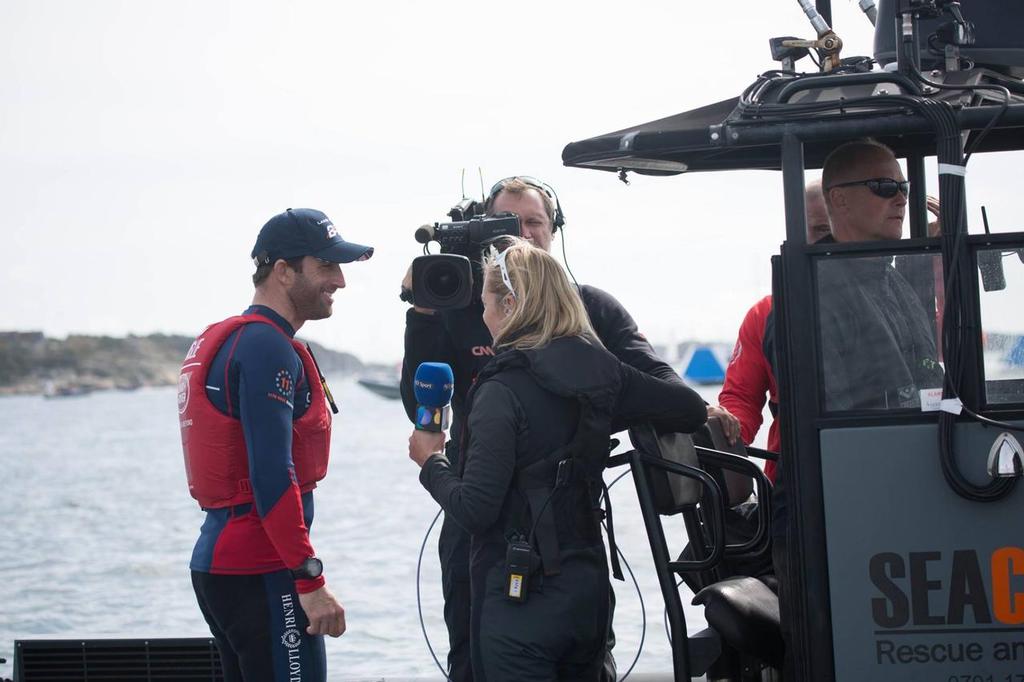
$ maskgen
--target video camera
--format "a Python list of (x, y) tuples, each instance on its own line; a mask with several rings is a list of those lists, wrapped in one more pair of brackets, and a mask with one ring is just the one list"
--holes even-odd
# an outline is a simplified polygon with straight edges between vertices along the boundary
[(440, 253), (421, 256), (414, 259), (412, 269), (412, 291), (403, 290), (401, 298), (422, 307), (441, 310), (463, 308), (479, 297), (482, 289), (482, 249), (493, 239), (504, 236), (521, 236), (519, 218), (510, 212), (487, 217), (483, 203), (470, 199), (463, 199), (447, 213), (453, 222), (425, 225), (417, 229), (414, 236), (416, 241), (425, 245), (432, 241), (440, 243)]

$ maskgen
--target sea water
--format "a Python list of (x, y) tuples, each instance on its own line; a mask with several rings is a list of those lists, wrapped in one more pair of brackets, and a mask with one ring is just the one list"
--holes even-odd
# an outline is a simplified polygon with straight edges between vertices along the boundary
[[(192, 594), (188, 562), (204, 515), (187, 493), (177, 421), (176, 389), (168, 387), (46, 400), (37, 396), (0, 398), (0, 659), (0, 679), (13, 676), (13, 640), (107, 637), (144, 638), (210, 636)], [(400, 403), (373, 395), (348, 378), (331, 382), (341, 412), (334, 421), (330, 473), (317, 489), (312, 541), (324, 564), (328, 583), (345, 607), (348, 630), (342, 638), (326, 640), (331, 680), (423, 677), (442, 679), (426, 646), (417, 611), (417, 557), (438, 507), (417, 481), (418, 467), (406, 456), (410, 426)], [(670, 671), (671, 657), (664, 621), (664, 609), (631, 477), (626, 475), (611, 488), (617, 541), (638, 581), (644, 607), (627, 571), (625, 584), (616, 581), (615, 652), (620, 672), (626, 672), (644, 641), (636, 672)], [(425, 632), (442, 663), (447, 652), (436, 547), (439, 522), (426, 542), (419, 582)], [(682, 588), (688, 629), (692, 633), (705, 626), (700, 609), (688, 605), (690, 594)], [(685, 541), (681, 524), (666, 523), (672, 556), (679, 553)], [(717, 386), (701, 392), (714, 403)], [(609, 484), (624, 470), (606, 471)]]

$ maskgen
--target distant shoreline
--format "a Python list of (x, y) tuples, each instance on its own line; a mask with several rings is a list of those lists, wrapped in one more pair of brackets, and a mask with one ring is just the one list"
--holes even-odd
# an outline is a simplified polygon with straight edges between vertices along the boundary
[[(180, 364), (193, 340), (191, 336), (159, 334), (121, 337), (70, 335), (65, 339), (48, 338), (38, 331), (0, 331), (0, 395), (44, 395), (51, 396), (78, 395), (98, 390), (132, 390), (143, 387), (172, 386), (177, 383)], [(326, 374), (344, 375), (365, 371), (368, 367), (354, 355), (329, 349), (309, 341), (321, 369)]]

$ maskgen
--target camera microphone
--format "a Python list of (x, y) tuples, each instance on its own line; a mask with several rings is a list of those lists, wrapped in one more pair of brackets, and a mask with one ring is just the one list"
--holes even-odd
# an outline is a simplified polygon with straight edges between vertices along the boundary
[(422, 244), (426, 244), (434, 239), (435, 229), (434, 225), (426, 224), (416, 229), (414, 237), (417, 242)]
[(414, 379), (414, 392), (417, 403), (415, 426), (417, 430), (440, 432), (446, 430), (450, 423), (450, 409), (449, 404), (454, 390), (454, 379), (451, 367), (447, 363), (423, 362), (417, 368)]

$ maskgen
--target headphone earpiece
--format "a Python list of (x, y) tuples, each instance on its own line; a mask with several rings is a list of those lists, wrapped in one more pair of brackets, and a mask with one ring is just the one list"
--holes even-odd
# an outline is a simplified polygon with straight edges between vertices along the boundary
[(550, 186), (546, 186), (550, 197), (552, 198), (555, 204), (555, 208), (553, 226), (552, 232), (555, 233), (565, 224), (564, 214), (562, 210), (557, 196), (554, 191)]
[(552, 228), (552, 234), (556, 233), (565, 223), (564, 214), (561, 208), (557, 195), (551, 186), (533, 178), (525, 179), (521, 176), (518, 177), (528, 185), (533, 186), (544, 192), (554, 203), (554, 214)]

